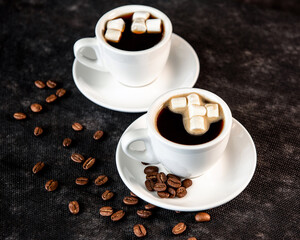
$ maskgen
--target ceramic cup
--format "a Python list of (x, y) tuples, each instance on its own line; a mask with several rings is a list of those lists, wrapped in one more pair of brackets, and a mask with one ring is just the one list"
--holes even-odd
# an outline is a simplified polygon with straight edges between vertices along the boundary
[[(140, 5), (128, 5), (116, 8), (108, 12), (101, 17), (96, 25), (95, 32), (96, 37), (92, 38), (84, 38), (77, 41), (74, 45), (74, 54), (77, 60), (86, 66), (97, 70), (110, 72), (115, 79), (126, 86), (135, 87), (140, 87), (149, 84), (157, 78), (163, 69), (167, 61), (169, 54), (171, 45), (172, 25), (170, 19), (162, 12), (152, 7)], [(138, 51), (127, 51), (118, 49), (108, 44), (104, 37), (105, 29), (107, 21), (129, 13), (137, 12), (135, 11), (146, 11), (155, 17), (161, 19), (164, 25), (164, 31), (162, 39), (159, 43), (149, 49)], [(84, 48), (92, 48), (97, 58), (93, 59), (85, 55)]]
[[(232, 114), (227, 104), (219, 97), (213, 93), (202, 89), (192, 88), (185, 88), (173, 90), (162, 95), (151, 105), (147, 113), (147, 128), (143, 129), (138, 129), (129, 131), (124, 134), (121, 139), (121, 145), (125, 154), (134, 159), (140, 162), (144, 162), (152, 164), (161, 163), (167, 170), (176, 175), (186, 178), (193, 178), (201, 175), (211, 168), (220, 158), (226, 148), (230, 135), (232, 123)], [(223, 128), (219, 135), (214, 139), (204, 144), (188, 145), (179, 144), (162, 137), (157, 129), (157, 117), (164, 105), (171, 97), (190, 93), (197, 93), (207, 99), (217, 103), (222, 107), (224, 116), (224, 123)], [(131, 144), (138, 141), (143, 141), (145, 144), (145, 151), (135, 151), (130, 148)]]

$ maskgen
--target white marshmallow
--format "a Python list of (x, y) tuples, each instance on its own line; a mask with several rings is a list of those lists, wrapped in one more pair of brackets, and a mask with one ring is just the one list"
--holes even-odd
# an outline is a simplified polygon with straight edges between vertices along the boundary
[(147, 32), (150, 33), (160, 33), (161, 31), (161, 19), (148, 19), (146, 22)]
[(145, 33), (147, 29), (146, 28), (145, 20), (141, 18), (139, 18), (135, 19), (132, 23), (131, 27), (131, 31), (136, 34), (141, 34)]
[(107, 29), (111, 29), (118, 30), (122, 32), (124, 31), (125, 27), (125, 23), (123, 19), (122, 18), (118, 18), (118, 19), (111, 20), (107, 22)]
[(149, 12), (141, 11), (137, 11), (139, 12), (135, 12), (132, 17), (133, 22), (135, 19), (141, 18), (145, 20), (146, 20), (150, 17), (150, 13)]
[(206, 104), (205, 106), (207, 110), (207, 117), (210, 118), (215, 118), (219, 117), (219, 111), (218, 104)]
[(122, 34), (121, 31), (112, 29), (107, 29), (105, 35), (106, 36), (104, 36), (107, 41), (116, 42), (116, 43), (119, 42)]
[(196, 116), (205, 116), (206, 112), (206, 108), (204, 106), (198, 105), (190, 105), (188, 108), (189, 116), (190, 118)]
[(187, 96), (188, 102), (188, 104), (189, 106), (193, 104), (194, 105), (200, 105), (200, 99), (198, 94), (194, 93), (191, 94)]
[(190, 119), (190, 133), (199, 133), (206, 132), (208, 128), (208, 126), (206, 118), (205, 118), (201, 116), (195, 116), (191, 118)]
[(176, 110), (185, 108), (187, 104), (186, 98), (184, 97), (175, 97), (177, 98), (172, 98), (170, 102), (171, 103), (170, 106), (172, 110), (176, 111)]

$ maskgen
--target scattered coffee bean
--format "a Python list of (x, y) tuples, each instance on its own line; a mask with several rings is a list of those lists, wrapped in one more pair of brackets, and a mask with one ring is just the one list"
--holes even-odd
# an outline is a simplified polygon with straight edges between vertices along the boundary
[(79, 205), (77, 201), (73, 201), (69, 202), (68, 208), (69, 206), (69, 211), (73, 214), (78, 214), (79, 212)]
[(171, 193), (165, 192), (157, 192), (157, 195), (161, 198), (169, 198), (170, 194)]
[(165, 173), (161, 172), (159, 173), (157, 173), (157, 181), (161, 183), (165, 183), (167, 181), (167, 177), (166, 177)]
[(157, 173), (159, 169), (157, 168), (159, 167), (153, 166), (149, 166), (145, 168), (144, 171), (145, 174), (156, 173)]
[(63, 147), (69, 147), (71, 145), (72, 141), (73, 140), (69, 138), (65, 138), (63, 141)]
[(177, 188), (181, 187), (181, 180), (175, 177), (172, 176), (168, 178), (167, 183), (168, 185), (174, 188)]
[(33, 112), (40, 112), (42, 110), (42, 106), (41, 105), (37, 103), (33, 103), (33, 105), (32, 103), (30, 107)]
[(36, 80), (34, 83), (36, 87), (41, 88), (39, 89), (45, 88), (46, 84), (45, 86), (45, 83), (39, 80)]
[(146, 180), (145, 183), (145, 185), (148, 190), (149, 191), (153, 191), (154, 184), (152, 180)]
[(153, 173), (149, 173), (146, 175), (146, 179), (148, 180), (151, 180), (155, 182), (157, 181), (157, 172), (151, 172)]
[(149, 163), (141, 162), (143, 165), (149, 165)]
[(130, 192), (130, 195), (133, 197), (137, 197), (137, 195), (136, 195), (132, 192)]
[(105, 207), (101, 207), (99, 212), (101, 216), (111, 216), (113, 214), (113, 210), (112, 207), (108, 206), (103, 206)]
[(58, 181), (52, 180), (48, 180), (50, 181), (47, 181), (45, 185), (45, 189), (48, 191), (52, 191), (56, 190), (56, 189), (58, 186)]
[(181, 187), (176, 190), (176, 195), (179, 199), (180, 198), (184, 197), (187, 193), (186, 189), (184, 188), (186, 187)]
[(192, 184), (192, 180), (188, 179), (186, 179), (182, 181), (182, 186), (186, 188), (190, 187)]
[(40, 127), (35, 127), (34, 131), (34, 135), (36, 136), (40, 136), (43, 132), (43, 129)]
[(198, 240), (194, 237), (190, 237), (190, 238), (187, 239), (189, 240)]
[(81, 154), (77, 153), (73, 153), (71, 156), (71, 158), (74, 162), (81, 163), (85, 160), (83, 156)]
[(170, 194), (169, 198), (175, 198), (176, 194), (176, 190), (173, 188), (169, 187), (168, 190), (168, 191)]
[(152, 214), (152, 212), (148, 210), (137, 210), (137, 215), (142, 218), (147, 218), (151, 216)]
[(102, 195), (102, 199), (106, 201), (106, 200), (110, 200), (114, 195), (114, 193), (108, 190), (106, 190)]
[(103, 131), (99, 130), (95, 132), (93, 136), (94, 139), (97, 140), (101, 139), (104, 133)]
[(17, 120), (21, 120), (26, 119), (27, 115), (26, 117), (26, 114), (19, 112), (15, 113), (14, 113), (13, 117)]
[(167, 185), (165, 183), (161, 183), (157, 182), (159, 183), (155, 183), (153, 188), (155, 191), (162, 192), (166, 190), (167, 189)]
[(138, 198), (130, 196), (126, 196), (125, 198), (124, 196), (123, 202), (124, 204), (129, 205), (136, 205), (138, 202)]
[(73, 130), (77, 131), (81, 131), (83, 128), (83, 126), (79, 123), (76, 122), (72, 124), (72, 126)]
[(167, 174), (167, 178), (173, 177), (179, 179), (177, 180), (181, 180), (181, 178), (173, 174)]
[(134, 225), (133, 229), (134, 233), (137, 237), (142, 237), (146, 236), (147, 232), (145, 228), (142, 224), (138, 224)]
[(90, 169), (94, 164), (95, 162), (95, 158), (91, 157), (89, 157), (83, 164), (83, 169), (86, 170)]
[(150, 203), (144, 206), (146, 210), (152, 210), (158, 207)]
[(58, 97), (54, 94), (52, 94), (46, 98), (46, 102), (49, 103), (50, 103), (54, 102), (57, 98)]
[(100, 186), (104, 184), (108, 181), (108, 177), (105, 175), (102, 175), (98, 176), (95, 180), (95, 184), (98, 186)]
[(89, 180), (87, 177), (78, 177), (77, 179), (76, 177), (75, 183), (78, 185), (84, 185), (88, 184)]
[(124, 217), (125, 213), (123, 210), (120, 210), (111, 215), (111, 220), (114, 221), (118, 221), (122, 219)]
[(56, 91), (56, 96), (61, 97), (65, 95), (66, 91), (64, 88), (61, 88)]
[(50, 88), (55, 88), (57, 84), (55, 84), (57, 83), (52, 80), (48, 80), (46, 83), (46, 85)]
[(32, 171), (34, 174), (38, 173), (40, 171), (44, 168), (45, 165), (43, 161), (42, 163), (41, 161), (37, 163), (36, 163), (33, 168)]
[(198, 222), (205, 222), (210, 221), (211, 218), (209, 214), (204, 212), (200, 212), (195, 215), (195, 220)]
[(185, 224), (181, 222), (182, 223), (179, 223), (173, 227), (172, 232), (172, 233), (176, 235), (181, 234), (186, 230), (186, 226)]

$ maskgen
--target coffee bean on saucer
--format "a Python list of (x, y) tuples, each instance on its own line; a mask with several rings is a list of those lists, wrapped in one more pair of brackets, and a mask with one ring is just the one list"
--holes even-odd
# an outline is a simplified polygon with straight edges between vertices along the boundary
[(50, 181), (47, 181), (45, 185), (45, 189), (48, 191), (52, 191), (56, 190), (56, 189), (58, 186), (58, 181), (52, 180), (48, 180)]
[(152, 210), (158, 207), (150, 203), (144, 206), (146, 210)]
[(181, 180), (181, 178), (180, 177), (173, 174), (167, 174), (167, 178), (173, 177), (179, 179), (177, 180)]
[(25, 113), (17, 112), (18, 113), (14, 113), (13, 117), (17, 120), (22, 120), (27, 118), (25, 117), (27, 117)]
[(110, 200), (114, 195), (114, 193), (108, 190), (106, 190), (102, 195), (102, 199), (106, 201), (106, 200)]
[(153, 191), (154, 184), (152, 180), (146, 180), (145, 183), (145, 185), (148, 190), (149, 191)]
[(149, 163), (141, 162), (143, 165), (149, 165)]
[(83, 164), (83, 169), (86, 170), (90, 169), (94, 164), (95, 162), (95, 158), (91, 157), (89, 157)]
[(130, 192), (130, 195), (133, 197), (137, 197), (137, 195), (136, 195), (132, 192)]
[(112, 207), (108, 206), (103, 206), (105, 207), (101, 207), (99, 211), (100, 215), (103, 216), (111, 216), (113, 214), (113, 210)]
[(39, 89), (45, 88), (46, 84), (45, 86), (45, 83), (39, 80), (36, 80), (34, 83), (36, 87), (41, 88)]
[(78, 185), (84, 185), (88, 184), (89, 180), (87, 177), (78, 177), (77, 179), (76, 177), (75, 183)]
[(40, 127), (35, 127), (34, 131), (34, 135), (36, 136), (40, 136), (43, 132), (43, 129)]
[(200, 212), (195, 215), (195, 220), (198, 222), (205, 222), (210, 221), (211, 218), (209, 214), (204, 212)]
[(71, 156), (71, 158), (73, 161), (78, 163), (82, 163), (85, 159), (81, 154), (77, 153), (73, 153)]
[(103, 131), (99, 130), (95, 132), (93, 136), (94, 139), (97, 140), (101, 139), (104, 133)]
[(169, 187), (167, 190), (170, 194), (169, 198), (175, 198), (176, 194), (176, 190), (173, 188)]
[(49, 95), (46, 99), (46, 102), (49, 103), (50, 103), (54, 102), (57, 98), (58, 97), (54, 94)]
[(179, 188), (181, 185), (181, 180), (176, 177), (172, 176), (168, 178), (167, 183), (168, 185), (174, 188)]
[(79, 123), (76, 122), (72, 124), (72, 127), (74, 131), (81, 131), (83, 128), (83, 126)]
[(63, 141), (63, 147), (69, 147), (71, 145), (72, 141), (73, 140), (69, 138), (65, 138)]
[(171, 193), (165, 192), (157, 192), (157, 195), (161, 198), (169, 198), (170, 194)]
[(153, 188), (155, 191), (162, 192), (166, 190), (167, 189), (167, 185), (165, 183), (161, 183), (157, 182), (159, 183), (155, 183)]
[(108, 181), (108, 177), (105, 175), (101, 175), (99, 176), (94, 180), (96, 181), (94, 181), (97, 186), (100, 186), (104, 184)]
[(192, 184), (192, 180), (190, 179), (186, 179), (182, 181), (182, 186), (186, 188), (190, 187)]
[(69, 211), (73, 214), (78, 214), (79, 212), (79, 205), (77, 201), (73, 201), (69, 202), (68, 208), (69, 206)]
[(146, 236), (147, 232), (145, 228), (142, 224), (136, 224), (135, 226), (134, 224), (133, 230), (135, 235), (140, 238), (141, 237), (142, 237)]
[(167, 177), (166, 177), (165, 173), (161, 172), (159, 173), (157, 173), (157, 181), (161, 183), (165, 183), (167, 181)]
[(38, 173), (40, 171), (44, 168), (45, 165), (44, 162), (40, 161), (41, 162), (36, 163), (33, 168), (32, 171), (34, 174)]
[(176, 195), (179, 199), (180, 198), (184, 197), (187, 193), (186, 189), (184, 188), (186, 187), (179, 187), (176, 191)]
[(40, 112), (42, 110), (42, 106), (41, 105), (37, 103), (33, 103), (33, 105), (32, 103), (30, 107), (33, 112)]
[(181, 222), (182, 223), (179, 223), (173, 227), (172, 232), (172, 233), (176, 235), (181, 234), (186, 230), (186, 226), (185, 224)]
[(123, 198), (123, 203), (127, 205), (136, 205), (138, 202), (138, 198), (130, 196), (127, 196)]
[(147, 174), (153, 173), (157, 173), (159, 169), (157, 168), (159, 167), (153, 166), (148, 166), (144, 169), (144, 173)]
[(65, 95), (66, 91), (64, 88), (61, 88), (56, 91), (56, 96), (61, 97)]
[(142, 218), (147, 218), (151, 216), (152, 214), (152, 212), (148, 210), (137, 210), (137, 215)]
[(48, 80), (46, 83), (46, 85), (50, 88), (55, 88), (57, 84), (55, 84), (57, 83), (52, 80)]
[(111, 220), (114, 221), (118, 221), (122, 219), (124, 217), (125, 213), (123, 210), (120, 210), (111, 215)]
[(157, 172), (151, 172), (153, 173), (149, 173), (146, 175), (146, 179), (148, 180), (151, 180), (155, 182), (157, 181)]

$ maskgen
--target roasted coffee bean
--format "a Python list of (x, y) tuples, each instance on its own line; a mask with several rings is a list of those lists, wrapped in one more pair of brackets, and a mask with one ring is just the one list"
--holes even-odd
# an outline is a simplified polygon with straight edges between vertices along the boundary
[(93, 136), (94, 139), (97, 140), (101, 139), (104, 133), (103, 131), (99, 130), (95, 132)]
[(181, 180), (181, 178), (173, 174), (167, 174), (167, 178), (173, 177), (179, 179), (177, 180)]
[(97, 186), (100, 186), (104, 184), (108, 181), (108, 177), (105, 175), (101, 175), (99, 176), (94, 180), (96, 181), (94, 181)]
[(146, 236), (147, 232), (145, 228), (142, 224), (136, 224), (133, 228), (134, 234), (138, 237), (142, 237)]
[(54, 191), (58, 186), (58, 181), (52, 180), (48, 180), (50, 181), (47, 181), (45, 185), (45, 189), (48, 191)]
[(27, 115), (26, 117), (26, 114), (19, 112), (15, 113), (14, 113), (13, 117), (17, 120), (21, 120), (26, 119)]
[(66, 91), (64, 88), (61, 88), (56, 91), (56, 96), (61, 97), (65, 95)]
[(182, 181), (182, 186), (186, 188), (190, 187), (192, 184), (192, 180), (188, 179), (186, 179)]
[(144, 206), (146, 210), (152, 210), (158, 207), (150, 203)]
[(48, 80), (46, 83), (46, 85), (50, 88), (55, 88), (57, 84), (55, 84), (57, 83), (52, 80)]
[(71, 158), (74, 162), (81, 163), (85, 160), (83, 156), (81, 154), (77, 153), (73, 153), (71, 156)]
[(108, 206), (104, 206), (106, 207), (101, 207), (99, 212), (101, 216), (111, 216), (113, 214), (113, 210), (112, 207)]
[(190, 237), (190, 238), (187, 239), (189, 240), (198, 240), (194, 237)]
[(40, 127), (35, 127), (34, 131), (34, 135), (36, 136), (40, 136), (43, 132), (43, 129)]
[(127, 196), (123, 198), (123, 203), (127, 205), (136, 205), (138, 202), (138, 198), (130, 196)]
[(45, 86), (45, 83), (39, 80), (36, 80), (34, 83), (36, 87), (41, 88), (39, 89), (45, 88), (46, 84)]
[(76, 122), (72, 124), (72, 126), (73, 130), (77, 131), (81, 131), (83, 128), (83, 126), (79, 123)]
[(146, 179), (149, 180), (151, 180), (155, 182), (157, 181), (157, 172), (152, 172), (154, 173), (149, 173), (146, 175)]
[(159, 167), (153, 166), (148, 166), (144, 169), (144, 173), (147, 174), (153, 173), (157, 173), (159, 169), (157, 168)]
[(141, 162), (143, 165), (149, 165), (149, 163)]
[(63, 147), (69, 147), (71, 145), (72, 141), (73, 140), (69, 138), (65, 138), (63, 141)]
[(167, 181), (167, 184), (172, 187), (174, 188), (178, 188), (181, 187), (181, 183), (180, 179), (177, 178), (172, 176), (173, 177), (169, 177)]
[(33, 105), (32, 103), (30, 107), (33, 112), (40, 112), (42, 110), (42, 106), (41, 105), (37, 103), (33, 103)]
[(167, 177), (166, 177), (165, 173), (161, 172), (159, 173), (157, 173), (157, 181), (161, 183), (165, 183), (167, 181)]
[(153, 188), (155, 191), (162, 192), (166, 190), (167, 189), (167, 185), (164, 183), (155, 183), (154, 187)]
[(78, 214), (79, 212), (79, 205), (77, 201), (73, 201), (69, 202), (68, 208), (69, 206), (69, 211), (73, 214)]
[(54, 94), (49, 95), (46, 99), (46, 102), (49, 103), (50, 103), (54, 102), (57, 98), (58, 97)]
[(146, 180), (145, 183), (145, 185), (148, 190), (149, 191), (153, 191), (154, 184), (152, 180)]
[(198, 222), (205, 222), (210, 221), (211, 218), (209, 214), (204, 212), (200, 212), (195, 215), (195, 220)]
[(78, 185), (84, 185), (88, 184), (89, 180), (87, 177), (78, 177), (77, 179), (76, 177), (75, 183)]
[(116, 212), (112, 215), (111, 216), (111, 220), (114, 221), (118, 221), (122, 219), (124, 217), (125, 213), (123, 210), (120, 210)]
[(185, 187), (181, 187), (177, 189), (176, 191), (176, 195), (179, 199), (180, 198), (184, 197), (187, 193), (187, 192)]
[(114, 195), (114, 193), (108, 190), (106, 190), (102, 195), (102, 199), (106, 201), (107, 200), (111, 199)]
[(170, 194), (171, 193), (165, 192), (157, 192), (157, 195), (161, 198), (169, 198)]
[(86, 170), (90, 169), (94, 164), (95, 162), (95, 158), (91, 157), (89, 157), (83, 164), (83, 169)]
[(136, 195), (132, 192), (130, 192), (130, 195), (133, 197), (137, 197), (137, 195)]
[(137, 215), (142, 218), (147, 218), (151, 216), (152, 214), (152, 212), (148, 210), (137, 210)]
[(185, 224), (181, 222), (182, 223), (179, 223), (173, 227), (172, 232), (172, 233), (176, 235), (181, 234), (186, 230), (186, 226)]
[(170, 194), (169, 198), (175, 198), (176, 194), (176, 190), (173, 188), (169, 187), (168, 190), (168, 191)]
[(34, 174), (38, 173), (40, 171), (44, 168), (45, 165), (44, 162), (40, 161), (41, 162), (36, 163), (33, 168), (32, 171)]

